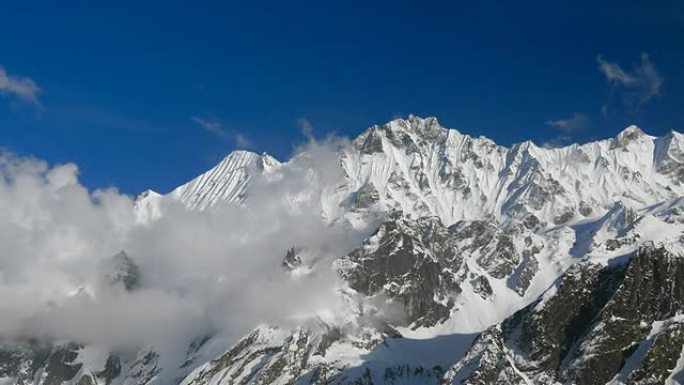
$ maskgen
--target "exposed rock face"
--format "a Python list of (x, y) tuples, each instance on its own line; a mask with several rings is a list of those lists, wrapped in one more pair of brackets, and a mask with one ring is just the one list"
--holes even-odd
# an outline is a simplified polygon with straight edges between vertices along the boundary
[(83, 347), (75, 344), (60, 345), (56, 344), (51, 346), (24, 341), (11, 343), (0, 348), (0, 377), (5, 378), (13, 378), (12, 383), (19, 385), (58, 385), (67, 384), (90, 385), (101, 384), (108, 385), (113, 383), (121, 373), (121, 365), (118, 357), (110, 354), (101, 370), (93, 370), (94, 368), (84, 367), (83, 363), (79, 361), (79, 356), (82, 352)]
[[(636, 368), (628, 374), (627, 382), (634, 384), (662, 384), (667, 380), (676, 364), (677, 360), (681, 353), (681, 348), (684, 344), (684, 324), (680, 319), (662, 322), (662, 328), (660, 328), (650, 335), (647, 340), (643, 341), (637, 346), (634, 347), (634, 353), (626, 360), (632, 360), (632, 356), (637, 356), (645, 350), (645, 354), (640, 362), (636, 362)], [(655, 329), (661, 325), (656, 324)], [(625, 369), (619, 372), (627, 372)]]
[(124, 251), (122, 251), (115, 255), (107, 265), (108, 273), (106, 273), (106, 278), (111, 285), (122, 284), (126, 290), (130, 291), (139, 287), (140, 283), (140, 274), (138, 266), (135, 263)]
[(682, 333), (682, 313), (684, 309), (684, 259), (672, 255), (663, 249), (642, 248), (627, 262), (621, 265), (603, 266), (591, 264), (574, 267), (564, 274), (557, 288), (504, 322), (483, 333), (464, 358), (452, 368), (446, 377), (455, 384), (473, 384), (480, 383), (505, 384), (516, 378), (529, 383), (548, 384), (607, 384), (616, 376), (629, 383), (663, 383), (675, 366), (684, 345)]
[(298, 250), (294, 247), (293, 247), (287, 251), (282, 263), (282, 267), (287, 271), (292, 271), (296, 269), (302, 265), (302, 260), (298, 254)]
[[(576, 347), (577, 360), (568, 366), (566, 377), (582, 383), (601, 384), (611, 379), (624, 363), (625, 358), (629, 356), (635, 343), (644, 340), (655, 326), (654, 322), (668, 320), (684, 310), (684, 260), (670, 254), (663, 249), (641, 249), (630, 262), (623, 280), (602, 312), (600, 321), (591, 331), (583, 342)], [(683, 347), (679, 345), (678, 352)], [(661, 357), (663, 361), (668, 357)]]
[[(228, 351), (216, 359), (199, 367), (183, 381), (181, 385), (201, 385), (220, 381), (227, 384), (288, 384), (292, 383), (317, 384), (345, 383), (349, 379), (342, 368), (327, 364), (323, 359), (331, 345), (343, 341), (359, 348), (368, 348), (374, 346), (387, 339), (397, 337), (396, 332), (388, 329), (386, 333), (379, 333), (372, 329), (363, 328), (352, 333), (347, 330), (318, 323), (305, 328), (299, 328), (292, 333), (287, 333), (277, 328), (259, 327)], [(357, 336), (364, 336), (363, 340)]]
[[(343, 276), (356, 291), (368, 295), (383, 293), (402, 299), (410, 323), (418, 325), (432, 325), (447, 318), (453, 303), (452, 297), (461, 290), (454, 273), (460, 269), (462, 261), (455, 246), (450, 244), (448, 232), (437, 220), (427, 220), (414, 224), (397, 214), (394, 219), (383, 224), (373, 237), (361, 248), (352, 253), (347, 260), (341, 262)], [(427, 231), (431, 234), (428, 238), (422, 238)], [(417, 227), (426, 231), (416, 231)]]
[[(486, 301), (494, 294), (488, 277), (505, 280), (520, 296), (524, 294), (538, 268), (535, 255), (539, 253), (544, 246), (543, 242), (534, 240), (531, 235), (515, 245), (512, 236), (525, 233), (525, 229), (504, 229), (493, 216), (481, 221), (463, 221), (447, 228), (436, 218), (407, 219), (401, 212), (395, 212), (361, 247), (339, 262), (342, 277), (359, 293), (372, 296), (382, 293), (402, 301), (410, 324), (414, 327), (432, 326), (449, 318), (457, 300), (465, 284)], [(476, 266), (477, 272), (471, 271)]]

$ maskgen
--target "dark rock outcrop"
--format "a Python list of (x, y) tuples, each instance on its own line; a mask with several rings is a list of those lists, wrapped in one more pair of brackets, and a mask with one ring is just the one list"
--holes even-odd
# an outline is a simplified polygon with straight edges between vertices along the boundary
[(573, 266), (563, 275), (556, 287), (536, 302), (519, 311), (500, 325), (489, 329), (478, 338), (467, 355), (448, 372), (447, 379), (453, 383), (474, 384), (502, 384), (515, 383), (517, 377), (536, 384), (563, 384), (602, 385), (619, 375), (628, 383), (663, 383), (678, 360), (684, 343), (684, 330), (682, 326), (684, 307), (684, 258), (676, 256), (661, 248), (642, 247), (626, 263), (606, 266), (588, 263)]

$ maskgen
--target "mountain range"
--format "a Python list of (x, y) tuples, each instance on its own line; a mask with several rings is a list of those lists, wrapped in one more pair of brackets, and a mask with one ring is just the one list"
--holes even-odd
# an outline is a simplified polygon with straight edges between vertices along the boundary
[[(141, 227), (164, 218), (168, 210), (213, 211), (228, 206), (247, 211), (263, 205), (265, 197), (286, 201), (289, 211), (310, 210), (334, 231), (364, 234), (348, 253), (324, 259), (325, 248), (300, 243), (274, 253), (280, 255), (281, 274), (291, 280), (304, 280), (331, 268), (337, 278), (330, 281), (344, 307), (329, 314), (316, 314), (286, 325), (261, 323), (236, 343), (211, 334), (194, 336), (177, 368), (162, 364), (165, 353), (148, 346), (133, 353), (108, 352), (73, 340), (46, 343), (33, 340), (7, 342), (0, 345), (0, 384), (143, 385), (324, 384), (684, 384), (684, 135), (672, 131), (661, 137), (650, 136), (635, 126), (628, 127), (613, 138), (558, 148), (543, 148), (529, 141), (504, 147), (484, 137), (475, 137), (442, 127), (436, 119), (411, 116), (371, 127), (352, 141), (337, 140), (322, 157), (313, 146), (282, 162), (269, 155), (236, 150), (211, 169), (165, 195), (149, 190), (135, 199), (134, 212)], [(123, 251), (112, 258), (106, 279), (133, 292), (146, 284), (134, 256)], [(289, 189), (274, 191), (268, 187), (292, 180), (295, 171), (304, 181)]]

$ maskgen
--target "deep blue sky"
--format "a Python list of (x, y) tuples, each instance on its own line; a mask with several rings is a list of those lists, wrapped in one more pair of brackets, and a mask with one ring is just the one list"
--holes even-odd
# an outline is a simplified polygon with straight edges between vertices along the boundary
[[(506, 145), (530, 138), (538, 143), (564, 143), (613, 136), (630, 122), (638, 124), (651, 134), (661, 134), (668, 129), (684, 130), (684, 7), (681, 2), (639, 1), (568, 1), (510, 2), (506, 6), (487, 0), (455, 2), (407, 1), (376, 2), (356, 1), (304, 2), (150, 2), (60, 2), (4, 2), (0, 16), (0, 66), (11, 76), (30, 77), (40, 89), (39, 106), (10, 92), (0, 95), (0, 147), (53, 162), (75, 161), (81, 168), (83, 182), (90, 187), (116, 186), (133, 195), (149, 187), (164, 192), (204, 171), (235, 147), (238, 133), (251, 143), (251, 149), (285, 159), (302, 139), (297, 121), (306, 118), (319, 138), (333, 131), (353, 138), (370, 125), (410, 114), (437, 116), (444, 125), (472, 135), (484, 135)], [(648, 95), (649, 78), (635, 69), (644, 52), (663, 83)], [(625, 71), (621, 82), (608, 83), (598, 64), (597, 56)], [(563, 131), (544, 122), (572, 117), (576, 113), (584, 117)], [(226, 135), (206, 130), (192, 118), (213, 124)]]

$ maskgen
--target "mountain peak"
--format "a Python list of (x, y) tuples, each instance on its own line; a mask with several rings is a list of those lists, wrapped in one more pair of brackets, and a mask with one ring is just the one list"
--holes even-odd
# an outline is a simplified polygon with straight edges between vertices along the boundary
[(441, 137), (446, 138), (448, 133), (457, 133), (457, 131), (447, 129), (441, 126), (435, 117), (422, 118), (411, 114), (406, 118), (397, 118), (382, 125), (374, 125), (370, 127), (355, 139), (354, 142), (361, 151), (366, 154), (370, 154), (384, 151), (383, 141), (387, 140), (397, 146), (408, 146), (409, 143), (428, 141), (434, 141)]
[(262, 170), (263, 168), (266, 172), (272, 169), (281, 165), (281, 162), (276, 159), (276, 158), (265, 152), (263, 152), (260, 157), (261, 164)]
[(148, 189), (139, 194), (136, 198), (137, 199), (142, 199), (151, 197), (154, 198), (160, 197), (163, 195), (151, 189)]
[(230, 160), (245, 159), (255, 159), (261, 156), (257, 155), (259, 154), (249, 151), (245, 150), (237, 150), (233, 151), (223, 158), (222, 162)]
[(620, 141), (624, 141), (625, 140), (629, 141), (646, 135), (643, 130), (641, 130), (638, 126), (634, 125), (630, 125), (623, 130), (618, 134), (616, 138)]
[(641, 140), (643, 138), (648, 137), (638, 126), (634, 125), (630, 125), (619, 133), (613, 140), (611, 148), (624, 148), (631, 143)]
[(246, 167), (256, 167), (262, 170), (269, 170), (282, 164), (275, 158), (266, 152), (264, 152), (260, 155), (254, 152), (243, 150), (235, 150), (230, 153), (219, 162), (213, 169), (220, 169), (227, 167), (230, 169)]
[(126, 252), (122, 250), (111, 258), (111, 260), (106, 262), (108, 271), (106, 278), (111, 285), (122, 284), (126, 290), (130, 291), (139, 287), (140, 283), (140, 275), (139, 268), (133, 260)]
[(400, 118), (395, 119), (382, 126), (390, 131), (397, 132), (412, 133), (419, 136), (432, 136), (439, 133), (447, 131), (447, 129), (441, 126), (436, 117), (430, 117), (424, 118), (411, 114), (406, 119)]

